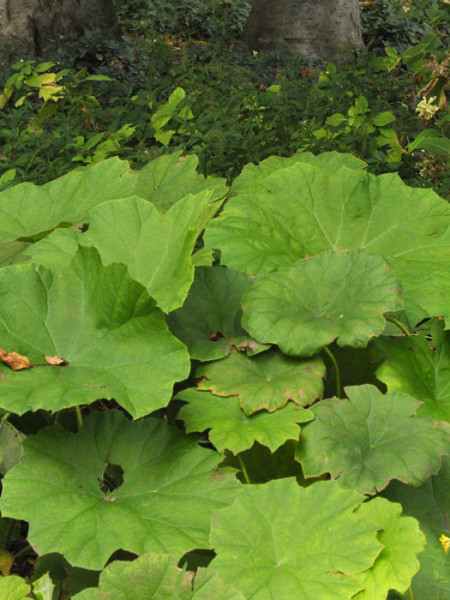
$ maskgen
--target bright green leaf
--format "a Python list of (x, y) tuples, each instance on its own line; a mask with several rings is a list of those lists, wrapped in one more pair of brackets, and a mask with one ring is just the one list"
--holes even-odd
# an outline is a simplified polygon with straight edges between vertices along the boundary
[[(26, 439), (24, 459), (3, 479), (2, 514), (30, 522), (29, 540), (38, 553), (60, 552), (74, 565), (91, 569), (101, 569), (111, 554), (120, 548), (140, 555), (145, 552), (171, 552), (179, 559), (185, 552), (198, 548), (207, 548), (210, 518), (213, 510), (228, 505), (236, 492), (238, 483), (230, 473), (215, 471), (221, 456), (199, 446), (195, 439), (189, 438), (179, 429), (169, 427), (165, 422), (153, 419), (129, 421), (118, 411), (106, 413), (94, 413), (85, 421), (79, 434), (73, 434), (57, 426), (46, 428)], [(108, 492), (101, 489), (107, 465), (119, 465), (123, 472), (123, 484)]]
[(277, 343), (282, 351), (290, 355), (310, 356), (336, 339), (340, 346), (349, 345), (359, 347), (366, 346), (370, 338), (381, 333), (385, 325), (384, 313), (401, 308), (398, 286), (394, 277), (388, 272), (389, 268), (381, 257), (359, 253), (347, 254), (336, 254), (332, 252), (324, 252), (316, 257), (296, 262), (289, 270), (270, 274), (258, 280), (243, 298), (244, 317), (243, 325), (256, 340), (262, 343)]
[(224, 179), (213, 177), (206, 178), (197, 174), (198, 158), (194, 155), (182, 156), (180, 151), (169, 155), (161, 156), (149, 162), (138, 174), (135, 189), (135, 194), (153, 203), (159, 211), (165, 212), (174, 204), (189, 193), (194, 195), (206, 189), (212, 190), (212, 199), (222, 198), (228, 190)]
[(275, 173), (298, 163), (303, 163), (323, 169), (329, 172), (334, 172), (345, 166), (350, 169), (357, 170), (363, 169), (368, 165), (351, 154), (339, 153), (335, 151), (331, 151), (317, 155), (307, 152), (299, 152), (289, 157), (271, 156), (261, 162), (257, 165), (251, 164), (246, 165), (239, 176), (234, 180), (231, 189), (232, 195), (249, 191), (254, 193), (257, 190), (264, 189), (264, 183), (268, 178)]
[(30, 183), (22, 183), (0, 192), (0, 241), (10, 241), (22, 237), (29, 237), (52, 229), (63, 223), (77, 223), (86, 218), (89, 211), (92, 207), (106, 200), (127, 196), (133, 193), (136, 176), (130, 169), (128, 163), (117, 158), (113, 158), (92, 166), (74, 170), (67, 174), (42, 186), (38, 186)]
[(296, 452), (297, 459), (301, 462), (306, 477), (318, 476), (329, 472), (344, 487), (368, 494), (383, 490), (393, 478), (417, 486), (439, 470), (441, 463), (441, 455), (446, 454), (450, 446), (450, 428), (446, 426), (439, 427), (428, 417), (414, 416), (419, 403), (408, 395), (398, 392), (383, 395), (376, 387), (367, 385), (346, 389), (349, 399), (325, 399), (311, 408), (316, 417), (313, 422), (304, 426), (300, 443)]
[(433, 325), (431, 332), (432, 339), (427, 339), (423, 336), (396, 337), (382, 338), (376, 341), (374, 347), (385, 361), (377, 370), (377, 377), (387, 385), (389, 392), (400, 391), (407, 393), (423, 403), (419, 408), (417, 414), (425, 414), (437, 419), (450, 421), (450, 332), (445, 332), (442, 322), (437, 321)]
[(141, 556), (132, 562), (114, 561), (101, 573), (99, 589), (89, 589), (76, 596), (76, 600), (241, 600), (245, 600), (239, 591), (223, 583), (214, 571), (200, 568), (195, 575), (190, 572), (184, 572), (177, 567), (177, 562), (173, 556), (166, 554), (148, 554)]
[(4, 600), (26, 600), (29, 598), (30, 588), (21, 577), (13, 576), (7, 577), (0, 577), (0, 597)]
[(299, 406), (306, 406), (310, 405), (321, 396), (323, 389), (323, 379), (325, 375), (325, 368), (321, 357), (315, 357), (307, 360), (285, 356), (277, 350), (273, 350), (251, 357), (243, 353), (234, 351), (227, 357), (221, 360), (206, 364), (197, 369), (196, 376), (205, 378), (199, 383), (199, 389), (212, 391), (217, 396), (238, 396), (241, 407), (249, 415), (260, 410), (275, 411), (283, 407), (291, 400)]
[(430, 190), (412, 188), (405, 185), (396, 174), (374, 175), (343, 167), (333, 174), (326, 170), (302, 163), (298, 163), (272, 173), (261, 182), (255, 177), (255, 189), (251, 190), (251, 180), (247, 180), (246, 189), (232, 197), (225, 206), (222, 215), (209, 224), (205, 238), (206, 245), (221, 250), (222, 264), (252, 275), (261, 275), (277, 269), (288, 267), (302, 257), (315, 255), (325, 250), (363, 250), (385, 257), (391, 268), (402, 284), (406, 307), (411, 320), (416, 323), (428, 316), (445, 316), (449, 322), (450, 272), (450, 204)]
[(95, 245), (99, 252), (105, 265), (113, 263), (125, 263), (132, 278), (142, 284), (164, 312), (170, 312), (182, 305), (194, 278), (194, 268), (191, 261), (191, 257), (197, 238), (204, 226), (219, 208), (219, 204), (210, 202), (212, 192), (208, 189), (196, 195), (187, 195), (162, 214), (149, 202), (137, 197), (126, 198), (105, 203), (91, 210), (89, 231), (83, 237), (82, 244)]
[[(421, 565), (420, 570), (414, 578), (411, 585), (414, 597), (419, 600), (447, 600), (450, 596), (449, 557), (444, 551), (439, 541), (439, 537), (444, 533), (448, 533), (448, 510), (450, 494), (450, 458), (444, 458), (442, 469), (438, 475), (429, 479), (420, 487), (416, 488), (396, 482), (392, 482), (383, 495), (392, 501), (401, 503), (404, 515), (409, 515), (416, 518), (420, 524), (420, 529), (424, 532), (427, 542), (425, 550), (419, 557)], [(409, 598), (407, 593), (404, 598)], [(401, 552), (406, 551), (403, 547)]]
[(272, 481), (262, 485), (245, 485), (231, 506), (216, 512), (211, 523), (211, 543), (217, 554), (211, 565), (225, 582), (240, 589), (248, 600), (266, 600), (273, 597), (279, 600), (349, 600), (364, 586), (354, 577), (372, 566), (382, 547), (376, 538), (377, 526), (354, 511), (365, 498), (358, 493), (342, 489), (333, 481), (316, 482), (311, 487), (301, 488), (292, 478)]
[(409, 586), (412, 578), (419, 569), (420, 565), (417, 556), (423, 549), (425, 545), (425, 537), (419, 529), (419, 524), (415, 519), (408, 517), (401, 517), (402, 509), (401, 505), (389, 502), (382, 498), (376, 498), (370, 502), (366, 502), (359, 507), (358, 513), (376, 525), (379, 532), (378, 539), (384, 547), (371, 568), (358, 575), (357, 579), (363, 584), (365, 590), (355, 595), (353, 600), (385, 600), (390, 589), (403, 593)]
[(396, 119), (392, 112), (388, 111), (386, 111), (376, 115), (372, 120), (373, 124), (379, 127), (383, 127), (390, 123), (391, 123), (396, 120)]
[(188, 403), (180, 409), (178, 418), (184, 421), (187, 433), (196, 432), (202, 432), (210, 428), (209, 439), (218, 451), (223, 452), (227, 449), (237, 454), (253, 446), (255, 441), (267, 447), (273, 452), (289, 439), (298, 440), (300, 429), (298, 424), (314, 419), (313, 413), (290, 402), (284, 408), (273, 413), (265, 411), (260, 411), (248, 417), (241, 408), (238, 399), (234, 397), (219, 397), (207, 392), (189, 388), (177, 394), (176, 398)]
[[(4, 365), (0, 365), (0, 407), (20, 414), (30, 410), (43, 409), (54, 411), (103, 398), (113, 398), (134, 417), (142, 416), (169, 403), (174, 381), (183, 380), (189, 373), (189, 362), (186, 350), (169, 332), (162, 313), (154, 304), (143, 287), (128, 276), (125, 266), (116, 264), (104, 268), (96, 249), (80, 248), (69, 269), (53, 270), (29, 264), (19, 265), (0, 269), (0, 336), (3, 349), (9, 352), (17, 352), (29, 358), (34, 368), (15, 372)], [(68, 362), (68, 366), (49, 366), (45, 357), (58, 357)]]

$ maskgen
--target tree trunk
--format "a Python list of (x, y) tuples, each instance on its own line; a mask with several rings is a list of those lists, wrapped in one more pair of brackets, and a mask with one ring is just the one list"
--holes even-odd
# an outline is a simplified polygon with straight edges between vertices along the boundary
[(363, 47), (360, 21), (359, 4), (358, 0), (253, 0), (252, 9), (241, 40), (252, 50), (279, 51), (299, 54), (311, 59), (323, 59), (334, 62), (347, 46)]
[(41, 57), (44, 49), (52, 39), (57, 37), (76, 38), (88, 30), (99, 29), (106, 29), (110, 30), (116, 26), (116, 19), (112, 0), (0, 0), (0, 48), (6, 44), (21, 52), (26, 56)]

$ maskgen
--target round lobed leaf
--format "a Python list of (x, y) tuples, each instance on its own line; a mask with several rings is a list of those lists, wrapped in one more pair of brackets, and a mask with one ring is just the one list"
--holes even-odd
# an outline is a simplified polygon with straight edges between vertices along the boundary
[(308, 406), (321, 397), (323, 389), (323, 379), (325, 375), (325, 366), (320, 357), (315, 357), (308, 360), (288, 357), (276, 350), (272, 350), (253, 357), (234, 351), (224, 359), (203, 365), (197, 369), (196, 376), (205, 378), (198, 385), (199, 389), (212, 391), (217, 396), (238, 396), (240, 404), (247, 415), (252, 414), (260, 410), (275, 411), (283, 407), (291, 400), (299, 406)]
[(437, 419), (450, 421), (450, 332), (445, 332), (443, 322), (435, 321), (430, 329), (431, 339), (421, 336), (414, 336), (394, 338), (381, 338), (375, 341), (374, 347), (380, 357), (385, 359), (384, 363), (377, 369), (377, 377), (387, 385), (389, 392), (400, 391), (407, 393), (424, 403), (419, 407), (417, 414), (424, 414)]
[(378, 538), (384, 547), (371, 568), (357, 575), (357, 579), (363, 584), (364, 590), (355, 595), (353, 600), (386, 600), (389, 590), (395, 590), (401, 593), (405, 593), (410, 584), (412, 578), (420, 568), (420, 564), (417, 555), (423, 551), (426, 542), (425, 537), (419, 528), (419, 524), (416, 519), (409, 517), (401, 517), (402, 509), (401, 505), (389, 502), (382, 498), (378, 497), (369, 502), (364, 503), (359, 507), (358, 512), (376, 525), (379, 531)]
[(362, 250), (385, 257), (402, 285), (407, 313), (411, 322), (416, 323), (428, 316), (443, 316), (449, 321), (450, 271), (450, 205), (430, 190), (412, 188), (404, 184), (396, 173), (377, 176), (344, 166), (332, 174), (325, 168), (299, 162), (284, 168), (278, 168), (261, 182), (259, 174), (255, 172), (254, 187), (246, 180), (246, 189), (230, 198), (221, 216), (210, 223), (205, 236), (206, 245), (221, 250), (221, 263), (252, 275), (264, 275), (276, 269), (288, 267), (304, 256), (312, 256), (326, 250), (341, 251)]
[[(231, 472), (217, 471), (220, 455), (199, 446), (196, 441), (162, 421), (149, 418), (135, 422), (129, 421), (118, 411), (106, 413), (93, 413), (84, 423), (80, 433), (74, 434), (55, 426), (41, 430), (37, 435), (27, 438), (24, 445), (24, 459), (5, 476), (2, 498), (2, 515), (30, 522), (29, 540), (39, 554), (60, 551), (73, 565), (90, 569), (101, 569), (114, 551), (121, 549), (140, 554), (147, 552), (169, 552), (179, 558), (190, 550), (208, 547), (209, 522), (213, 511), (230, 503), (240, 485)], [(108, 465), (119, 465), (123, 471), (123, 484), (109, 492), (101, 491), (105, 484), (104, 475)]]
[(290, 355), (311, 356), (336, 339), (339, 346), (365, 347), (372, 336), (380, 335), (385, 325), (384, 313), (402, 308), (397, 281), (389, 272), (389, 267), (382, 258), (361, 253), (343, 254), (324, 252), (313, 258), (299, 261), (286, 271), (273, 273), (258, 280), (243, 298), (244, 317), (243, 325), (258, 342), (278, 344), (283, 352)]
[(170, 312), (183, 304), (194, 278), (194, 268), (191, 257), (198, 236), (208, 221), (219, 210), (220, 204), (212, 202), (212, 191), (207, 189), (195, 195), (188, 195), (179, 200), (162, 215), (152, 203), (135, 196), (103, 203), (90, 212), (90, 227), (81, 240), (84, 245), (94, 246), (98, 249), (104, 264), (123, 263), (127, 265), (131, 277), (143, 285), (164, 312)]
[[(0, 269), (0, 335), (4, 349), (24, 355), (31, 361), (33, 368), (16, 372), (0, 364), (0, 405), (6, 410), (21, 414), (29, 410), (43, 409), (55, 412), (62, 409), (103, 398), (113, 398), (136, 418), (168, 404), (175, 381), (183, 380), (189, 373), (189, 359), (186, 349), (168, 330), (163, 314), (155, 305), (142, 286), (130, 278), (124, 265), (115, 264), (104, 268), (96, 249), (80, 248), (69, 268), (58, 271), (26, 264)], [(66, 366), (50, 366), (44, 357), (56, 357), (64, 359)]]
[(241, 326), (241, 300), (243, 295), (251, 286), (251, 282), (245, 274), (219, 267), (201, 267), (196, 269), (194, 282), (182, 307), (168, 316), (168, 323), (171, 330), (188, 348), (191, 358), (202, 361), (216, 360), (227, 356), (234, 345), (243, 343), (248, 345), (250, 350), (257, 351), (261, 346), (249, 338), (247, 333)]
[(383, 546), (377, 541), (377, 526), (355, 511), (365, 497), (353, 491), (343, 490), (335, 481), (320, 481), (307, 488), (299, 487), (293, 478), (270, 481), (264, 485), (245, 485), (232, 505), (215, 513), (212, 520), (210, 541), (217, 554), (212, 564), (222, 579), (242, 591), (247, 600), (265, 600), (269, 598), (280, 600), (349, 600), (364, 587), (356, 576), (372, 566)]
[(167, 600), (171, 599), (184, 600), (245, 600), (242, 594), (237, 590), (223, 583), (213, 570), (200, 568), (195, 575), (190, 572), (184, 572), (177, 567), (177, 561), (173, 556), (166, 554), (152, 554), (148, 553), (141, 556), (132, 562), (126, 562), (116, 561), (107, 566), (101, 575), (98, 589), (89, 589), (76, 596), (76, 600)]
[(223, 452), (227, 449), (236, 454), (252, 447), (255, 441), (267, 447), (273, 452), (289, 439), (298, 440), (300, 429), (298, 424), (312, 420), (314, 416), (311, 411), (300, 407), (290, 402), (283, 408), (272, 413), (265, 411), (260, 411), (248, 417), (241, 408), (238, 399), (234, 397), (219, 397), (207, 392), (190, 388), (178, 393), (176, 398), (188, 403), (179, 410), (178, 418), (184, 421), (187, 433), (196, 432), (202, 432), (210, 428), (209, 437), (210, 441), (218, 451)]
[[(439, 541), (440, 536), (444, 533), (448, 533), (448, 506), (450, 495), (450, 457), (444, 457), (442, 468), (438, 475), (428, 479), (421, 487), (417, 488), (394, 481), (382, 494), (392, 501), (401, 503), (404, 514), (414, 517), (419, 521), (420, 527), (426, 537), (426, 544), (424, 552), (419, 556), (421, 568), (412, 581), (411, 588), (415, 597), (424, 600), (430, 600), (445, 599), (450, 597), (449, 556), (444, 551)], [(404, 545), (399, 552), (408, 552)]]
[(441, 456), (450, 450), (450, 428), (442, 422), (439, 427), (430, 417), (414, 416), (419, 403), (408, 395), (398, 392), (383, 395), (375, 386), (365, 385), (345, 389), (349, 398), (324, 400), (312, 407), (316, 419), (303, 428), (301, 441), (296, 451), (296, 457), (301, 462), (306, 478), (329, 473), (344, 487), (354, 489), (362, 493), (372, 494), (385, 488), (393, 478), (417, 486), (439, 470), (441, 463)]

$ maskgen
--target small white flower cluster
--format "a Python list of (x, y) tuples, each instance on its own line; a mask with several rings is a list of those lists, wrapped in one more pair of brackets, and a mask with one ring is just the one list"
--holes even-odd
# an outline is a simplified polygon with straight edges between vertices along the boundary
[(418, 112), (419, 116), (425, 120), (429, 120), (433, 118), (439, 109), (439, 105), (434, 105), (433, 103), (436, 99), (436, 97), (430, 97), (429, 99), (423, 98), (418, 104), (416, 108), (416, 112)]

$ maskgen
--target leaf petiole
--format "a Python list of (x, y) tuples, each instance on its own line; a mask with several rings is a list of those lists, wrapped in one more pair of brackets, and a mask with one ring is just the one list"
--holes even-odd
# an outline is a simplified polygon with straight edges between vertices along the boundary
[(325, 353), (327, 354), (333, 365), (335, 371), (336, 381), (336, 396), (339, 398), (344, 398), (343, 394), (341, 380), (340, 370), (337, 362), (335, 357), (326, 345), (324, 348)]
[(387, 315), (385, 315), (385, 319), (389, 322), (393, 323), (394, 324), (407, 336), (411, 336), (411, 333), (407, 327), (400, 321), (394, 317)]
[(245, 481), (247, 484), (251, 484), (250, 478), (249, 478), (247, 470), (244, 462), (239, 453), (237, 456), (237, 458), (238, 458)]

